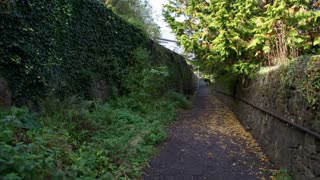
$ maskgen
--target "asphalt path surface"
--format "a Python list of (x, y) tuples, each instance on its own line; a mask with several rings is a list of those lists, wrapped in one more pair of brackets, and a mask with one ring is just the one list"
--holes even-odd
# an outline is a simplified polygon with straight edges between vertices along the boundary
[(271, 165), (266, 157), (253, 137), (243, 127), (239, 121), (231, 111), (220, 101), (209, 93), (209, 88), (202, 82), (198, 93), (193, 99), (193, 105), (192, 109), (178, 112), (177, 121), (168, 129), (169, 135), (168, 140), (159, 146), (159, 153), (149, 161), (149, 166), (145, 171), (143, 179), (148, 180), (182, 180), (201, 179), (224, 180), (236, 180), (269, 179)]

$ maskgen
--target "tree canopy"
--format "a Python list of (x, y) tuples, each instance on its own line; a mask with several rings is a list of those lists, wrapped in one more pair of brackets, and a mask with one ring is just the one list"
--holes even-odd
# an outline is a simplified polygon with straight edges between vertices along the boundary
[(145, 0), (103, 0), (107, 6), (111, 9), (117, 14), (121, 16), (131, 23), (132, 23), (140, 27), (153, 39), (157, 39), (160, 35), (160, 30), (159, 26), (155, 23), (153, 18), (152, 15), (152, 8), (149, 3)]
[(194, 53), (196, 58), (201, 65), (203, 71), (221, 73), (229, 72), (233, 73), (248, 74), (258, 66), (262, 64), (271, 65), (285, 61), (289, 58), (296, 57), (301, 54), (306, 53), (320, 53), (320, 20), (319, 1), (299, 0), (231, 0), (171, 0), (166, 6), (163, 13), (166, 21), (173, 30), (177, 38), (188, 53)]

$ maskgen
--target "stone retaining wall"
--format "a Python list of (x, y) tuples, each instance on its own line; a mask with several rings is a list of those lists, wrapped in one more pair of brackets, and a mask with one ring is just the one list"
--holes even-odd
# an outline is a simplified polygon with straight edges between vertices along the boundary
[[(320, 140), (314, 137), (271, 116), (266, 114), (255, 108), (231, 97), (224, 95), (220, 93), (216, 93), (218, 97), (231, 107), (243, 124), (253, 135), (257, 140), (262, 148), (276, 167), (287, 169), (295, 179), (320, 179)], [(318, 121), (320, 116), (318, 112), (314, 111), (308, 107), (306, 100), (299, 93), (292, 90), (291, 93), (281, 93), (280, 83), (277, 79), (275, 74), (264, 77), (260, 77), (246, 85), (238, 85), (234, 95), (264, 109), (275, 113), (294, 122), (304, 122), (301, 125), (308, 127), (311, 121)], [(226, 92), (226, 88), (216, 85), (214, 89)]]

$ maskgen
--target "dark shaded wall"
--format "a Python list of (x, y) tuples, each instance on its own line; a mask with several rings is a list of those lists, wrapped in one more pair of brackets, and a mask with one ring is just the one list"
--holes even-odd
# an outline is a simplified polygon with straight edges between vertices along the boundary
[(169, 69), (170, 76), (169, 81), (168, 83), (170, 87), (168, 88), (174, 89), (179, 92), (187, 94), (192, 94), (194, 91), (194, 86), (193, 81), (194, 77), (193, 71), (191, 67), (186, 61), (185, 57), (174, 52), (151, 40), (148, 44), (147, 48), (149, 51), (151, 55), (152, 63), (154, 65), (166, 65)]
[(173, 80), (177, 90), (184, 89), (188, 84), (187, 80), (191, 71), (184, 61), (182, 57), (149, 40), (143, 31), (129, 24), (96, 0), (18, 0), (14, 1), (6, 1), (7, 4), (0, 7), (0, 77), (4, 80), (7, 87), (2, 89), (10, 90), (10, 104), (24, 105), (50, 95), (62, 97), (73, 95), (78, 95), (89, 99), (98, 98), (106, 98), (112, 94), (112, 89), (119, 87), (122, 77), (129, 65), (129, 61), (133, 57), (132, 53), (135, 49), (143, 47), (148, 49), (152, 52), (152, 56), (160, 62), (168, 65)]

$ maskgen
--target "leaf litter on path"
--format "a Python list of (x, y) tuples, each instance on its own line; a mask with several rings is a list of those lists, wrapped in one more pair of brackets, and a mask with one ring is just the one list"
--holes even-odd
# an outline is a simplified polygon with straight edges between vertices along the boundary
[(193, 107), (191, 110), (181, 111), (178, 113), (177, 120), (169, 129), (169, 139), (161, 145), (159, 154), (150, 160), (150, 167), (146, 169), (144, 179), (238, 179), (265, 179), (270, 176), (271, 166), (266, 155), (264, 154), (256, 141), (249, 132), (247, 132), (236, 117), (233, 112), (228, 109), (223, 103), (213, 96), (196, 96), (193, 102)]

